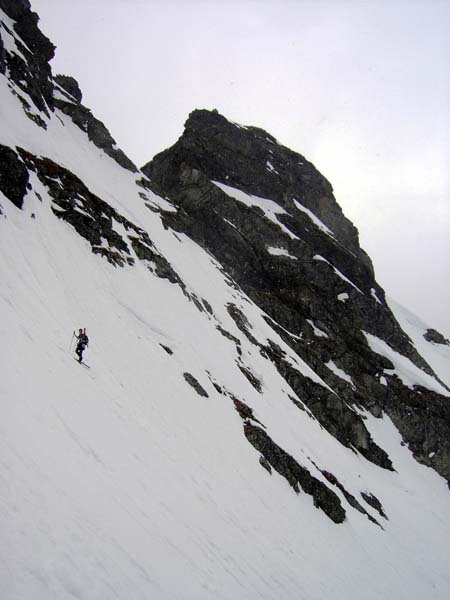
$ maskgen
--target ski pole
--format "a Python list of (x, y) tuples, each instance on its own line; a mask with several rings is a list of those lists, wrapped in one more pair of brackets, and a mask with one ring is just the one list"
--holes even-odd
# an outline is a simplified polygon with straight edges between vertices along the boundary
[(73, 340), (75, 333), (76, 332), (73, 332), (72, 337), (70, 342), (69, 351), (71, 350)]

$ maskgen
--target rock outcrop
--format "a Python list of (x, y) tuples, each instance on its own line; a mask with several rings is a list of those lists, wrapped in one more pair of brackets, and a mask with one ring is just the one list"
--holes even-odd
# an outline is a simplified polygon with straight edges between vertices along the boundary
[[(99, 254), (115, 267), (135, 264), (136, 259), (144, 262), (150, 271), (159, 277), (179, 285), (184, 289), (184, 284), (168, 262), (157, 250), (146, 232), (132, 223), (103, 200), (92, 194), (79, 178), (63, 167), (46, 158), (39, 158), (20, 148), (19, 147), (20, 162), (14, 152), (10, 151), (8, 155), (17, 175), (18, 182), (16, 187), (9, 185), (10, 194), (16, 194), (18, 201), (14, 202), (20, 209), (23, 201), (22, 191), (29, 172), (34, 172), (47, 189), (52, 200), (52, 211), (57, 217), (71, 225), (79, 235), (89, 241), (93, 254)], [(124, 231), (123, 235), (117, 232), (118, 227)], [(0, 186), (2, 185), (1, 170), (0, 172)], [(21, 177), (21, 185), (19, 188), (19, 177)]]
[(346, 514), (337, 495), (323, 483), (311, 475), (307, 469), (299, 464), (296, 460), (275, 443), (267, 434), (264, 430), (247, 422), (244, 425), (245, 435), (254, 448), (258, 450), (267, 462), (271, 466), (288, 481), (296, 493), (300, 493), (300, 488), (313, 497), (314, 505), (322, 510), (334, 523), (341, 523), (344, 521)]
[[(136, 167), (118, 146), (105, 125), (94, 116), (90, 110), (81, 103), (82, 95), (78, 84), (73, 77), (58, 75), (54, 77), (49, 63), (54, 56), (55, 47), (41, 31), (38, 26), (39, 18), (37, 14), (32, 12), (29, 0), (0, 0), (0, 8), (10, 20), (1, 20), (0, 31), (0, 73), (7, 73), (11, 88), (20, 101), (26, 115), (40, 127), (46, 128), (46, 120), (56, 107), (70, 117), (78, 127), (87, 133), (90, 140), (123, 167), (133, 172), (137, 171)], [(8, 47), (3, 40), (3, 36), (8, 38)]]
[(22, 208), (24, 197), (26, 193), (29, 176), (28, 170), (16, 152), (6, 146), (0, 144), (0, 190), (17, 208)]
[(425, 332), (424, 337), (427, 341), (435, 344), (446, 345), (450, 345), (450, 341), (444, 337), (441, 333), (432, 328), (430, 328)]
[[(38, 26), (39, 17), (36, 13), (31, 11), (30, 1), (26, 0), (0, 0), (0, 9), (12, 20), (7, 23), (2, 21), (0, 29), (1, 36), (7, 36), (10, 41), (9, 47), (15, 47), (15, 50), (7, 51), (3, 41), (0, 47), (0, 72), (8, 72), (10, 82), (17, 86), (17, 94), (28, 117), (34, 114), (36, 119), (36, 110), (48, 116), (49, 111), (53, 110), (53, 86), (51, 70), (49, 62), (54, 56), (55, 47), (41, 31)], [(44, 123), (43, 119), (39, 119), (38, 124)], [(29, 100), (31, 100), (34, 106), (30, 105)]]
[(357, 408), (364, 408), (378, 418), (385, 412), (392, 417), (417, 459), (450, 479), (450, 404), (449, 399), (419, 386), (408, 387), (401, 381), (390, 358), (372, 349), (368, 342), (370, 335), (385, 343), (395, 355), (406, 357), (417, 369), (430, 376), (435, 375), (396, 321), (375, 278), (371, 262), (359, 245), (357, 230), (343, 214), (334, 197), (331, 185), (306, 158), (281, 145), (269, 134), (258, 128), (232, 123), (216, 111), (196, 110), (188, 117), (183, 135), (173, 146), (142, 167), (154, 190), (170, 199), (180, 210), (164, 215), (165, 225), (187, 234), (214, 255), (234, 281), (266, 312), (268, 322), (292, 348), (330, 387), (329, 394), (292, 368), (273, 347), (265, 349), (283, 376), (323, 426), (344, 444), (356, 449), (374, 463), (389, 469), (393, 468), (385, 452), (372, 443)]
[(93, 115), (90, 109), (86, 107), (81, 103), (82, 95), (78, 82), (72, 77), (64, 75), (56, 75), (54, 79), (55, 83), (54, 102), (55, 106), (61, 110), (64, 114), (68, 115), (79, 128), (87, 133), (89, 139), (98, 147), (125, 169), (136, 173), (137, 169), (134, 164), (117, 145), (114, 139), (104, 124)]
[(66, 75), (58, 74), (54, 78), (54, 82), (60, 87), (62, 91), (70, 95), (72, 99), (78, 103), (82, 103), (82, 93), (80, 89), (79, 85), (75, 78)]

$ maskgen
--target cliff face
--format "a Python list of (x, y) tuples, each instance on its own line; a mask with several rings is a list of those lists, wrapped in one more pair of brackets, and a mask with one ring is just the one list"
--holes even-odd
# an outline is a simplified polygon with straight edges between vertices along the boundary
[[(143, 167), (144, 173), (153, 173), (156, 180), (166, 181), (169, 186), (173, 175), (173, 162), (180, 160), (193, 168), (197, 168), (209, 178), (238, 188), (249, 194), (273, 200), (283, 208), (289, 210), (295, 210), (294, 199), (300, 201), (305, 208), (311, 209), (324, 224), (329, 227), (345, 246), (362, 254), (358, 244), (358, 235), (355, 227), (343, 214), (332, 193), (332, 186), (316, 168), (302, 156), (281, 145), (268, 133), (256, 127), (238, 125), (231, 122), (215, 111), (196, 110), (188, 117), (183, 135), (171, 149), (158, 155), (153, 162)], [(367, 257), (366, 262), (369, 268), (370, 261)]]
[[(398, 353), (429, 374), (433, 373), (393, 316), (386, 302), (384, 292), (376, 282), (370, 260), (359, 246), (357, 230), (343, 214), (333, 195), (331, 185), (304, 157), (280, 145), (272, 136), (261, 129), (232, 123), (215, 111), (197, 110), (188, 117), (183, 134), (174, 146), (158, 155), (141, 169), (152, 182), (153, 188), (171, 199), (179, 208), (178, 213), (165, 215), (167, 225), (192, 237), (215, 257), (236, 282), (266, 313), (267, 319), (289, 345), (334, 389), (339, 389), (340, 399), (327, 400), (303, 383), (296, 381), (296, 389), (323, 425), (344, 443), (362, 449), (375, 462), (384, 462), (378, 451), (358, 437), (365, 426), (348, 406), (363, 407), (379, 417), (385, 410), (392, 417), (418, 459), (450, 479), (450, 403), (429, 391), (408, 389), (398, 376), (388, 352), (377, 352), (373, 340), (383, 340), (394, 353)], [(291, 386), (296, 378), (275, 350), (269, 354)], [(334, 365), (349, 377), (345, 382), (329, 365)]]
[(65, 114), (69, 116), (78, 127), (87, 134), (88, 138), (99, 148), (116, 161), (120, 166), (133, 172), (138, 171), (134, 164), (117, 145), (114, 139), (104, 124), (93, 115), (90, 109), (82, 104), (82, 94), (77, 81), (72, 77), (64, 75), (56, 75), (54, 78), (54, 104), (58, 108)]
[(133, 172), (137, 170), (134, 164), (120, 149), (104, 124), (95, 117), (90, 110), (81, 103), (82, 95), (75, 78), (59, 75), (53, 77), (50, 62), (54, 55), (55, 47), (38, 28), (39, 16), (31, 8), (29, 0), (0, 0), (0, 8), (7, 17), (1, 20), (0, 51), (0, 72), (7, 76), (10, 88), (19, 100), (26, 115), (40, 127), (46, 129), (51, 115), (57, 107), (70, 117), (77, 126), (86, 133), (91, 141), (125, 168)]
[(0, 0), (0, 8), (7, 15), (8, 19), (2, 19), (1, 26), (2, 45), (0, 47), (0, 72), (7, 74), (10, 84), (16, 88), (15, 92), (28, 116), (40, 123), (43, 122), (39, 112), (47, 116), (53, 108), (53, 87), (49, 62), (54, 56), (55, 47), (41, 31), (38, 26), (39, 17), (36, 13), (31, 11), (29, 0)]

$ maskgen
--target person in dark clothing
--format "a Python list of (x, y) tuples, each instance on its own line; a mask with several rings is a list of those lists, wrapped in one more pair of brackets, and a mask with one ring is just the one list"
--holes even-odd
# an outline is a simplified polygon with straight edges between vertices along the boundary
[(74, 334), (78, 341), (75, 351), (75, 353), (79, 356), (78, 360), (81, 364), (83, 356), (83, 353), (85, 349), (88, 345), (89, 341), (88, 337), (86, 333), (86, 329), (79, 329), (78, 335)]

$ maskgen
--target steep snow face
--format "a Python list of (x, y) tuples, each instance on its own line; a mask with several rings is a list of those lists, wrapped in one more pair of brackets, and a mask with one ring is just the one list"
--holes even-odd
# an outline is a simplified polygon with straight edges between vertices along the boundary
[(390, 371), (390, 374), (394, 374), (401, 379), (403, 383), (412, 389), (416, 386), (422, 386), (432, 390), (439, 394), (450, 397), (450, 392), (437, 382), (435, 378), (423, 372), (406, 358), (393, 350), (382, 340), (370, 334), (364, 332), (369, 344), (373, 351), (389, 359), (395, 367), (392, 369), (387, 369), (384, 371)]
[[(0, 320), (2, 376), (0, 380), (0, 499), (2, 510), (0, 553), (0, 597), (45, 600), (124, 598), (174, 600), (222, 598), (271, 599), (355, 598), (364, 599), (425, 597), (445, 600), (450, 592), (447, 560), (450, 535), (450, 512), (446, 482), (432, 470), (416, 462), (387, 416), (377, 419), (356, 407), (374, 441), (389, 454), (395, 472), (375, 465), (326, 431), (267, 356), (275, 346), (282, 360), (332, 404), (339, 401), (340, 387), (333, 388), (282, 339), (261, 309), (232, 280), (212, 256), (185, 235), (164, 226), (161, 213), (177, 214), (177, 208), (142, 186), (142, 175), (128, 172), (90, 142), (85, 134), (60, 110), (41, 115), (47, 130), (26, 116), (4, 76), (0, 75), (1, 144), (16, 150), (17, 145), (35, 157), (21, 211), (0, 191)], [(64, 197), (71, 192), (55, 165), (67, 169), (115, 212), (105, 219), (123, 243), (124, 267), (115, 267), (104, 258), (113, 252), (114, 234), (102, 238), (97, 250), (64, 215)], [(319, 493), (314, 496), (281, 468), (275, 457), (283, 451), (310, 474)], [(73, 328), (86, 327), (90, 340), (83, 367), (74, 360)], [(321, 500), (325, 489), (333, 491), (346, 516), (342, 523), (334, 523)], [(265, 460), (250, 442), (249, 426), (269, 435)], [(81, 223), (94, 219), (82, 193), (72, 206)], [(128, 223), (148, 234), (152, 255), (133, 243), (136, 232)], [(45, 180), (36, 157), (51, 158)], [(342, 380), (344, 371), (329, 360), (327, 369)], [(158, 271), (157, 256), (165, 259), (173, 272)], [(317, 339), (327, 339), (327, 334), (311, 321)], [(54, 199), (58, 187), (63, 198)]]
[[(450, 516), (446, 483), (431, 470), (416, 463), (388, 419), (367, 418), (369, 430), (392, 459), (397, 472), (382, 470), (345, 448), (288, 399), (291, 389), (241, 332), (223, 307), (228, 300), (244, 310), (255, 336), (261, 342), (268, 336), (282, 345), (254, 305), (230, 285), (210, 257), (189, 240), (162, 229), (154, 212), (145, 211), (151, 233), (195, 295), (208, 301), (214, 314), (200, 311), (177, 286), (152, 275), (144, 265), (117, 269), (91, 252), (86, 242), (51, 212), (47, 190), (34, 179), (21, 212), (2, 196), (0, 251), (2, 332), (0, 397), (3, 416), (1, 431), (1, 499), (3, 508), (1, 596), (7, 598), (93, 598), (116, 597), (184, 599), (189, 598), (381, 598), (411, 598), (411, 594), (445, 599), (450, 589), (447, 563)], [(348, 520), (336, 526), (314, 507), (310, 495), (295, 493), (274, 470), (270, 476), (258, 463), (258, 454), (243, 436), (239, 417), (229, 397), (217, 391), (214, 382), (248, 404), (276, 442), (325, 482), (315, 464), (333, 474), (383, 527), (378, 527), (352, 508), (338, 489)], [(256, 391), (235, 365), (234, 344), (215, 329), (218, 322), (241, 342), (245, 363), (262, 381), (262, 394)], [(77, 365), (70, 350), (72, 327), (86, 326), (91, 340), (84, 356), (90, 368)], [(388, 521), (361, 499), (360, 492), (373, 493), (382, 503)], [(200, 396), (182, 377), (191, 372), (209, 396)], [(118, 179), (129, 175), (118, 170)]]
[(420, 353), (429, 363), (440, 379), (450, 387), (450, 345), (438, 344), (427, 341), (424, 336), (429, 328), (422, 320), (391, 298), (388, 298), (388, 302), (398, 321), (404, 330), (409, 335), (415, 346)]

